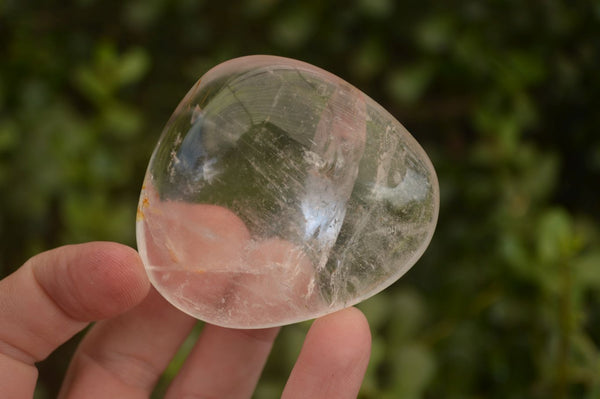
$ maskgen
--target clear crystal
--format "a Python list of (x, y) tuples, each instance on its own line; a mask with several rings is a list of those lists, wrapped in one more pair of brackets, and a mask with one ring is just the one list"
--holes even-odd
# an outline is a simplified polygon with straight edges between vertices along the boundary
[(172, 304), (188, 314), (212, 324), (237, 328), (259, 328), (287, 324), (324, 315), (357, 303), (381, 291), (402, 276), (423, 253), (433, 234), (440, 204), (437, 178), (427, 155), (404, 127), (378, 104), (342, 79), (311, 65), (295, 60), (270, 56), (249, 56), (228, 61), (207, 72), (183, 99), (168, 122), (151, 159), (141, 193), (137, 219), (137, 236), (139, 251), (154, 287)]

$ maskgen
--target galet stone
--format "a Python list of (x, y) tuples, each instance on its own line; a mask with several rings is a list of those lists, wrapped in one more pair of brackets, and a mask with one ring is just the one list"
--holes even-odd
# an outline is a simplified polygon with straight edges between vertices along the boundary
[(282, 325), (318, 317), (352, 305), (374, 295), (400, 278), (421, 256), (433, 235), (439, 209), (439, 189), (434, 169), (421, 147), (399, 122), (365, 94), (334, 75), (301, 61), (271, 56), (249, 56), (231, 60), (211, 69), (193, 86), (172, 115), (151, 158), (141, 194), (137, 217), (137, 245), (153, 286), (175, 307), (208, 323), (235, 328), (259, 328)]

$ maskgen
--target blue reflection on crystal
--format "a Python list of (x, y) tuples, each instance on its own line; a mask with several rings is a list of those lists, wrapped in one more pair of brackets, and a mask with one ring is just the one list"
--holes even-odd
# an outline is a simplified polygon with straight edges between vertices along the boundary
[(175, 167), (178, 172), (195, 182), (204, 181), (211, 182), (218, 173), (215, 167), (217, 159), (209, 157), (205, 149), (205, 125), (205, 121), (202, 112), (197, 105), (192, 112), (191, 125), (177, 152)]

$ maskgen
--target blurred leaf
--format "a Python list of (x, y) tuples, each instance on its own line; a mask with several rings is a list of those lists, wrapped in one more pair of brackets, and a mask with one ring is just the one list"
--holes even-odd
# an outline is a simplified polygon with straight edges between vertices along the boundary
[(142, 1), (138, 0), (127, 2), (124, 6), (124, 16), (123, 20), (134, 28), (142, 30), (148, 29), (154, 25), (160, 17), (166, 5), (165, 0), (146, 0)]
[(366, 40), (359, 48), (353, 60), (352, 69), (358, 79), (369, 79), (377, 75), (384, 67), (386, 56), (382, 47), (381, 42), (378, 38), (374, 37)]
[(93, 103), (100, 106), (111, 100), (111, 96), (121, 87), (136, 82), (147, 72), (150, 63), (149, 58), (143, 49), (138, 48), (132, 49), (120, 56), (113, 44), (109, 42), (99, 44), (95, 51), (93, 63), (81, 66), (76, 70), (75, 77), (75, 84), (84, 95)]
[(538, 225), (537, 246), (538, 255), (543, 263), (551, 263), (559, 261), (572, 254), (576, 244), (577, 238), (574, 234), (569, 215), (561, 209), (551, 209), (542, 216)]
[(91, 70), (86, 68), (76, 70), (75, 77), (76, 84), (83, 94), (84, 94), (93, 102), (100, 102), (105, 99), (110, 95), (110, 87), (105, 86), (103, 82), (99, 80)]
[(389, 328), (391, 332), (390, 337), (391, 342), (395, 342), (399, 343), (404, 341), (413, 336), (423, 324), (425, 320), (426, 308), (420, 295), (412, 289), (404, 289), (402, 290), (397, 290), (388, 305), (392, 307), (393, 311), (390, 314), (399, 316), (391, 319)]
[(250, 17), (259, 17), (259, 16), (263, 17), (277, 5), (281, 0), (246, 0), (244, 6), (245, 6), (245, 10)]
[(272, 22), (271, 33), (272, 41), (280, 47), (289, 48), (299, 47), (307, 41), (314, 30), (316, 22), (311, 14), (310, 3), (300, 3), (288, 9)]
[(366, 316), (372, 329), (376, 330), (382, 328), (389, 320), (390, 314), (392, 310), (388, 305), (390, 301), (390, 296), (387, 292), (382, 292), (357, 305), (357, 306)]
[(600, 290), (600, 273), (598, 272), (600, 269), (600, 250), (595, 249), (582, 255), (574, 261), (574, 267), (576, 270), (576, 277), (578, 281), (578, 285), (582, 287), (588, 287), (596, 290)]
[(416, 399), (421, 397), (427, 385), (434, 375), (435, 371), (435, 362), (428, 349), (418, 345), (399, 347), (394, 354), (397, 358), (394, 376), (393, 392), (396, 398)]
[(439, 52), (447, 48), (453, 36), (453, 20), (449, 15), (439, 14), (432, 14), (427, 18), (423, 20), (415, 30), (416, 34), (416, 40), (420, 47), (429, 52)]
[(360, 11), (365, 14), (372, 17), (382, 18), (391, 15), (389, 14), (393, 11), (394, 3), (392, 0), (357, 0), (358, 6)]
[(7, 152), (15, 148), (18, 143), (18, 127), (17, 123), (9, 119), (0, 120), (0, 153)]
[(120, 60), (120, 63), (118, 71), (118, 83), (122, 86), (136, 82), (143, 77), (148, 70), (150, 64), (150, 60), (146, 52), (140, 48), (136, 48), (124, 53)]
[(126, 139), (131, 138), (139, 132), (142, 125), (141, 115), (135, 109), (127, 107), (126, 105), (118, 103), (114, 103), (104, 109), (103, 120), (104, 129), (110, 134), (121, 139)]
[(432, 79), (434, 70), (432, 66), (425, 63), (392, 71), (388, 78), (388, 90), (393, 99), (401, 103), (412, 104), (418, 101), (424, 94)]

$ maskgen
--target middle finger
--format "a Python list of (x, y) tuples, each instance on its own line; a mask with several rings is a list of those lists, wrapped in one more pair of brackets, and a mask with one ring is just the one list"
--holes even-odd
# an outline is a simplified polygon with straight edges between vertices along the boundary
[(144, 302), (132, 310), (116, 318), (97, 323), (83, 339), (71, 363), (61, 390), (61, 397), (69, 397), (104, 398), (108, 397), (147, 398), (162, 373), (179, 347), (192, 330), (196, 320), (176, 309), (165, 301), (155, 290), (152, 290)]

